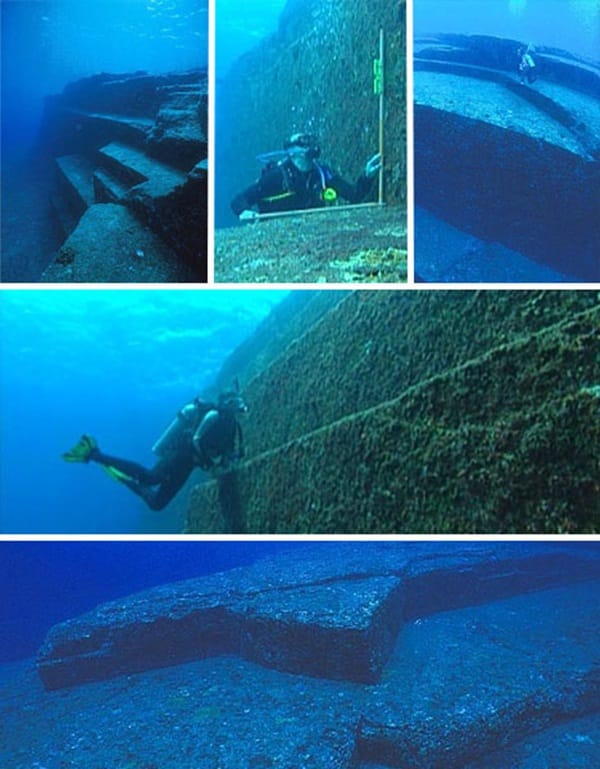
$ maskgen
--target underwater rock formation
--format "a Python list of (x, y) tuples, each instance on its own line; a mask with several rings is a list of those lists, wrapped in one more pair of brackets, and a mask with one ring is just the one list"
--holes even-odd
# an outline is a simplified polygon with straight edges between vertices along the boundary
[(362, 172), (366, 161), (378, 148), (378, 99), (373, 93), (373, 59), (379, 56), (379, 32), (382, 27), (385, 34), (385, 177), (386, 199), (389, 203), (406, 203), (406, 91), (405, 68), (406, 52), (405, 1), (380, 0), (289, 0), (281, 16), (278, 31), (238, 60), (224, 79), (219, 89), (218, 122), (227, 128), (220, 134), (216, 149), (220, 173), (217, 194), (228, 204), (229, 200), (257, 175), (256, 156), (267, 151), (280, 149), (284, 140), (296, 131), (310, 131), (319, 137), (324, 157), (346, 177), (353, 178)]
[(186, 530), (193, 532), (228, 532), (236, 527), (246, 532), (594, 532), (600, 529), (600, 490), (598, 486), (598, 447), (600, 443), (600, 404), (597, 387), (600, 377), (600, 311), (597, 292), (506, 291), (356, 292), (347, 294), (257, 372), (245, 383), (244, 394), (251, 409), (245, 424), (246, 461), (235, 472), (193, 488)]
[(366, 683), (378, 682), (403, 622), (454, 608), (487, 602), (499, 598), (600, 577), (599, 560), (583, 548), (576, 554), (558, 545), (539, 546), (533, 553), (529, 545), (484, 544), (459, 548), (453, 543), (441, 543), (433, 549), (424, 543), (363, 544), (311, 550), (293, 558), (276, 557), (225, 573), (160, 586), (98, 607), (91, 612), (52, 627), (38, 655), (38, 671), (46, 689), (56, 689), (213, 656), (236, 655), (273, 669), (304, 675)]
[(215, 277), (218, 282), (364, 282), (368, 281), (403, 282), (406, 278), (406, 45), (405, 0), (310, 0), (301, 3), (289, 0), (282, 14), (278, 30), (237, 61), (218, 85), (216, 163), (219, 170), (215, 185), (217, 227), (235, 223), (229, 202), (260, 175), (263, 165), (256, 160), (258, 155), (281, 149), (285, 140), (294, 132), (309, 132), (318, 136), (323, 161), (352, 183), (364, 170), (366, 161), (379, 149), (379, 96), (374, 93), (373, 63), (379, 56), (379, 31), (384, 31), (384, 107), (383, 111), (384, 185), (383, 198), (390, 210), (369, 212), (359, 208), (335, 214), (305, 214), (283, 220), (261, 222), (256, 228), (218, 229), (215, 234)]
[(439, 35), (415, 41), (414, 114), (415, 156), (415, 203), (478, 238), (499, 243), (557, 271), (579, 280), (596, 281), (600, 279), (600, 226), (597, 211), (600, 189), (600, 67), (559, 50), (537, 47), (535, 54), (537, 79), (533, 85), (520, 84), (517, 71), (519, 42), (486, 36)]
[[(56, 158), (57, 183), (52, 202), (67, 241), (41, 280), (46, 281), (196, 281), (206, 279), (207, 105), (207, 72), (198, 70), (181, 74), (151, 75), (141, 72), (128, 75), (98, 75), (69, 84), (61, 94), (47, 98), (39, 145), (41, 151)], [(123, 214), (107, 223), (108, 204), (124, 208)], [(98, 248), (99, 242), (112, 267), (107, 267)], [(156, 245), (145, 243), (148, 231), (156, 238)], [(91, 213), (80, 232), (79, 223), (86, 212)], [(149, 266), (143, 261), (148, 257), (157, 264)], [(123, 268), (115, 274), (114, 267), (120, 263)]]

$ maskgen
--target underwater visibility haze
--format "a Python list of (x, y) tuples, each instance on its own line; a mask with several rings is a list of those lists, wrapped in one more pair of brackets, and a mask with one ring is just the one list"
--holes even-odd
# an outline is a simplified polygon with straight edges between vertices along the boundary
[(209, 390), (226, 356), (251, 333), (285, 292), (271, 291), (243, 292), (227, 291), (4, 291), (0, 299), (1, 344), (0, 351), (2, 432), (1, 453), (0, 529), (4, 532), (37, 533), (180, 531), (187, 495), (183, 491), (166, 513), (150, 513), (142, 502), (95, 467), (66, 464), (60, 456), (85, 432), (94, 435), (103, 450), (152, 465), (151, 447), (181, 407), (193, 397)]
[(3, 0), (1, 4), (2, 123), (2, 277), (4, 281), (35, 281), (62, 240), (48, 200), (55, 171), (42, 149), (41, 123), (46, 97), (61, 93), (66, 86), (74, 81), (102, 74), (114, 76), (145, 72), (151, 75), (205, 69), (208, 59), (208, 0), (40, 0)]
[(281, 12), (286, 4), (287, 0), (256, 0), (251, 3), (240, 0), (216, 0), (215, 4), (216, 18), (215, 24), (216, 66), (216, 76), (217, 80), (225, 75), (234, 61), (261, 41), (268, 37), (277, 27)]
[(596, 0), (487, 0), (483, 3), (479, 0), (414, 0), (414, 36), (438, 32), (450, 32), (460, 34), (494, 35), (519, 40), (536, 45), (550, 46), (568, 50), (577, 55), (598, 61), (600, 57), (600, 8)]

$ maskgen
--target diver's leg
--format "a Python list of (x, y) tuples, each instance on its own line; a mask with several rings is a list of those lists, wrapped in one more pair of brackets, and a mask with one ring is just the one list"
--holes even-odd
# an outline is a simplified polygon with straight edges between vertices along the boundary
[(130, 477), (133, 481), (146, 486), (151, 486), (160, 484), (167, 477), (168, 469), (167, 463), (161, 459), (153, 468), (149, 469), (135, 462), (105, 454), (96, 448), (90, 453), (89, 460), (107, 467), (112, 467), (125, 474)]
[(157, 489), (153, 490), (149, 490), (144, 494), (140, 494), (144, 499), (150, 508), (154, 510), (162, 510), (170, 502), (183, 486), (194, 468), (193, 462), (188, 459), (182, 461), (180, 457), (180, 461), (172, 466), (170, 473), (165, 478)]

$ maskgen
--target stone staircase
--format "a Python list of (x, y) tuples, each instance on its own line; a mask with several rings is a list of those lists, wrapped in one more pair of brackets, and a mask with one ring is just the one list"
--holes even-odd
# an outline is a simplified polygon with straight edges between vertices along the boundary
[[(115, 241), (108, 232), (103, 247), (121, 257), (124, 265), (123, 280), (130, 280), (136, 265), (144, 230), (149, 229), (158, 237), (157, 248), (150, 247), (159, 263), (159, 254), (168, 253), (167, 264), (155, 275), (158, 280), (204, 280), (206, 268), (205, 240), (206, 222), (206, 133), (205, 120), (206, 88), (205, 75), (199, 72), (181, 75), (90, 78), (68, 87), (63, 94), (48, 100), (42, 135), (47, 148), (56, 158), (57, 186), (52, 198), (57, 218), (67, 240), (42, 280), (77, 280), (82, 271), (76, 269), (84, 259), (89, 263), (82, 270), (97, 280), (107, 279), (100, 257), (93, 254), (93, 244), (88, 242), (87, 234), (105, 222), (106, 212), (94, 210), (97, 205), (114, 204), (126, 207), (134, 218), (117, 217), (126, 220), (131, 246), (122, 254), (122, 227)], [(76, 238), (70, 239), (86, 212), (84, 226)]]
[(191, 532), (361, 533), (512, 532), (597, 531), (600, 526), (600, 496), (597, 482), (600, 439), (600, 310), (595, 292), (382, 292), (350, 293), (243, 386), (251, 412), (245, 427), (246, 460), (235, 472), (193, 489), (186, 528)]

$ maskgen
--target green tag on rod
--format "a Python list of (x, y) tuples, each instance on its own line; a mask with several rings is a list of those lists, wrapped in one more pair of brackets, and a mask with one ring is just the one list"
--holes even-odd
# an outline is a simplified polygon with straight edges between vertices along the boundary
[(380, 95), (383, 91), (383, 68), (381, 59), (378, 58), (373, 60), (373, 91), (375, 95)]

